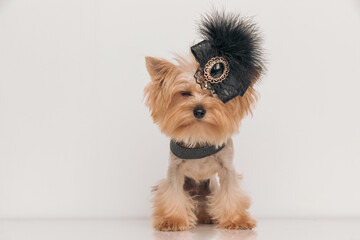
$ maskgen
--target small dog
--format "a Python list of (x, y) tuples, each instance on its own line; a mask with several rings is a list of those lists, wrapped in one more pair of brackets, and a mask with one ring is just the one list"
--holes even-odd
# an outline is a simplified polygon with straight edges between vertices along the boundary
[(165, 60), (152, 57), (146, 57), (146, 66), (152, 81), (145, 87), (146, 104), (149, 108), (154, 122), (158, 124), (162, 132), (171, 138), (170, 149), (170, 157), (167, 178), (162, 180), (153, 190), (154, 194), (153, 203), (154, 228), (163, 231), (181, 231), (190, 229), (198, 223), (217, 223), (223, 229), (253, 229), (256, 225), (256, 221), (249, 215), (250, 199), (241, 189), (239, 183), (241, 177), (236, 171), (233, 165), (233, 144), (231, 136), (239, 131), (240, 122), (247, 114), (251, 113), (253, 107), (258, 98), (254, 86), (264, 69), (264, 65), (261, 55), (260, 40), (257, 29), (254, 25), (234, 14), (216, 13), (203, 17), (200, 29), (203, 41), (191, 47), (191, 52), (193, 56), (187, 59), (183, 57), (176, 57), (177, 65)]

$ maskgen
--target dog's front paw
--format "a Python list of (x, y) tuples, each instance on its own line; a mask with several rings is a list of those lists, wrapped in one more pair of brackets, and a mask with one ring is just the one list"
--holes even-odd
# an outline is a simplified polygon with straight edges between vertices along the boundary
[(250, 230), (256, 227), (257, 223), (256, 220), (255, 220), (249, 216), (240, 216), (242, 217), (234, 218), (229, 220), (223, 221), (225, 222), (220, 222), (220, 227), (224, 229), (235, 230), (239, 229), (244, 230)]
[(184, 219), (177, 217), (169, 217), (163, 219), (159, 218), (155, 219), (154, 223), (153, 225), (156, 230), (163, 231), (183, 231), (187, 230), (191, 228), (191, 225)]

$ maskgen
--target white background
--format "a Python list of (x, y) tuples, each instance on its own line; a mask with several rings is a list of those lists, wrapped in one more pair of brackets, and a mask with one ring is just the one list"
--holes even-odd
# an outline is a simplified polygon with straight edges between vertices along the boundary
[(240, 134), (234, 137), (236, 169), (244, 175), (243, 187), (251, 194), (254, 203), (251, 211), (258, 217), (355, 217), (360, 215), (360, 2), (354, 0), (334, 1), (324, 0), (288, 1), (284, 0), (268, 1), (241, 0), (227, 1), (114, 1), (46, 0), (19, 1), (1, 0), (0, 5), (0, 218), (70, 218), (147, 217), (151, 214), (150, 187), (166, 175), (169, 142), (152, 122), (142, 100), (143, 88), (149, 80), (144, 63), (144, 56), (149, 55), (172, 59), (172, 53), (188, 54), (190, 46), (200, 40), (196, 32), (196, 24), (202, 13), (219, 6), (254, 18), (261, 28), (269, 62), (267, 73), (258, 89), (261, 96), (253, 117), (244, 119)]

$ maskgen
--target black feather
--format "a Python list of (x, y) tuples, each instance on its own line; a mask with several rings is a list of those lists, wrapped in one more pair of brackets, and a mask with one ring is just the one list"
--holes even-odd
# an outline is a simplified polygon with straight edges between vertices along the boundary
[(199, 63), (201, 68), (203, 69), (208, 60), (214, 57), (219, 56), (224, 57), (228, 62), (230, 66), (230, 74), (223, 82), (216, 84), (211, 84), (217, 95), (225, 102), (239, 95), (243, 95), (249, 86), (257, 80), (260, 74), (265, 69), (264, 62), (262, 57), (261, 40), (257, 27), (248, 19), (241, 18), (238, 14), (214, 12), (212, 14), (203, 16), (199, 29), (200, 33), (204, 40), (201, 42), (191, 47), (191, 51)]

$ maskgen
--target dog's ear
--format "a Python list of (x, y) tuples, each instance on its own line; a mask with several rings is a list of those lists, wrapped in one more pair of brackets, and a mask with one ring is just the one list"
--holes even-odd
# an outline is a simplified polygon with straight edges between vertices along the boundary
[(166, 111), (167, 106), (170, 104), (171, 98), (172, 83), (176, 77), (180, 72), (178, 68), (173, 64), (166, 60), (147, 56), (145, 59), (146, 63), (146, 67), (149, 73), (151, 78), (151, 82), (147, 85), (144, 91), (144, 95), (146, 99), (146, 104), (149, 108), (152, 116), (155, 122), (159, 122), (159, 117), (163, 115), (163, 111)]
[(176, 66), (168, 61), (164, 59), (160, 59), (148, 56), (146, 58), (145, 56), (146, 66), (147, 70), (150, 75), (151, 79), (154, 81), (163, 81), (176, 71)]

